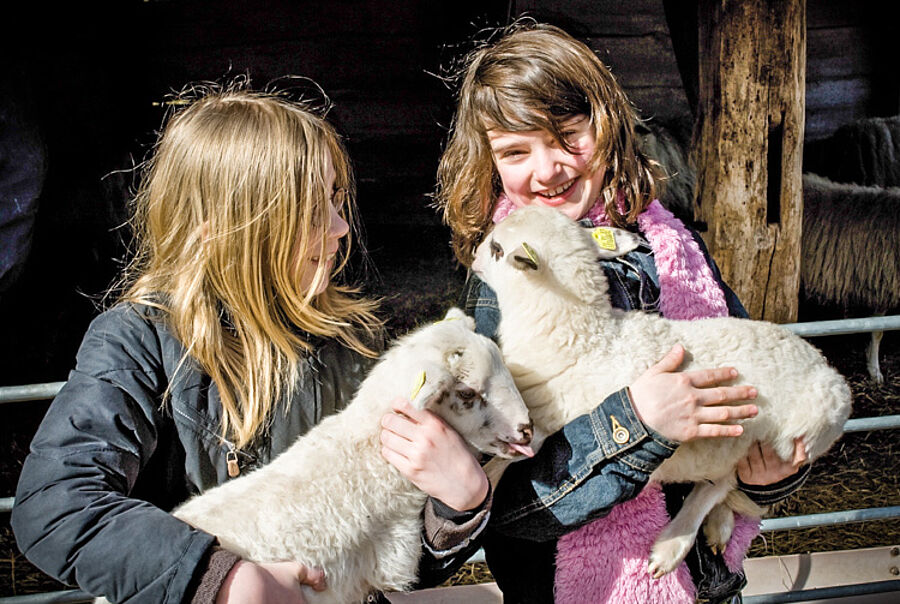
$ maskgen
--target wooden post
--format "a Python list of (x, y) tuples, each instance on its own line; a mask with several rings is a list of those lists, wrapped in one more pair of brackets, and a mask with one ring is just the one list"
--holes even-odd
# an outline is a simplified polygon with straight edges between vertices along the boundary
[(698, 175), (696, 193), (697, 218), (709, 225), (704, 237), (727, 283), (734, 289), (753, 318), (777, 322), (794, 322), (797, 316), (802, 210), (801, 171), (805, 102), (806, 40), (806, 0), (699, 0), (699, 103), (696, 152)]

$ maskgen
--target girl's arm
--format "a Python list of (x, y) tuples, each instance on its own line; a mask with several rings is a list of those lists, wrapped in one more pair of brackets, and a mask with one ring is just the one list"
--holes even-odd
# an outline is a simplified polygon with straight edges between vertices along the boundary
[(100, 316), (90, 327), (79, 350), (77, 367), (50, 407), (35, 436), (21, 472), (11, 521), (19, 547), (32, 562), (46, 573), (67, 584), (76, 584), (89, 593), (105, 595), (115, 601), (182, 602), (197, 568), (214, 543), (215, 537), (192, 528), (151, 503), (128, 497), (162, 437), (172, 437), (159, 406), (165, 386), (158, 339), (151, 325), (130, 308), (119, 307)]
[[(732, 378), (730, 369), (677, 373), (683, 350), (676, 348), (632, 385), (633, 401), (627, 389), (612, 394), (590, 413), (577, 418), (546, 440), (535, 458), (511, 464), (495, 492), (491, 526), (502, 533), (537, 540), (550, 540), (608, 513), (613, 506), (637, 495), (657, 467), (674, 452), (678, 442), (702, 436), (722, 436), (735, 433), (735, 427), (719, 423), (728, 418), (715, 416), (722, 411), (709, 405), (744, 400), (752, 396), (748, 388), (720, 388), (715, 385)], [(496, 302), (491, 289), (473, 277), (464, 292), (463, 307), (475, 316), (477, 329), (487, 335), (494, 335), (482, 329), (500, 322)], [(752, 406), (730, 408), (744, 417), (755, 410)], [(665, 400), (666, 406), (657, 405), (658, 400)]]
[(419, 586), (426, 587), (441, 583), (472, 555), (479, 545), (476, 540), (487, 524), (491, 507), (491, 489), (486, 476), (464, 440), (438, 416), (426, 410), (415, 409), (407, 400), (399, 399), (393, 403), (394, 413), (385, 415), (382, 420), (382, 455), (406, 477), (430, 497), (426, 504), (424, 516), (423, 553), (419, 569)]

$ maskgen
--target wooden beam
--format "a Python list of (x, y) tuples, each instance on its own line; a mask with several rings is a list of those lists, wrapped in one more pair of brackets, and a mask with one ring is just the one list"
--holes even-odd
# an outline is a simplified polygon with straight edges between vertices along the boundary
[(698, 169), (696, 196), (697, 218), (709, 225), (704, 237), (728, 284), (736, 291), (752, 317), (781, 323), (797, 320), (802, 209), (801, 173), (805, 102), (806, 0), (699, 0), (699, 90), (696, 158)]

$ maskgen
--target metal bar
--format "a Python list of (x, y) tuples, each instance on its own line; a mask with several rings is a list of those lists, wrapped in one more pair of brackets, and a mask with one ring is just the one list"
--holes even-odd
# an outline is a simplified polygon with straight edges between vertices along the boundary
[(806, 590), (749, 596), (742, 597), (744, 604), (776, 604), (792, 602), (800, 602), (823, 599), (831, 599), (881, 593), (900, 592), (900, 579), (884, 581)]
[(878, 508), (858, 509), (835, 512), (777, 518), (762, 519), (761, 531), (785, 530), (861, 522), (868, 521), (895, 518), (900, 517), (900, 506), (891, 506)]
[(58, 382), (0, 387), (0, 403), (7, 403), (49, 399), (55, 396), (66, 382)]
[(0, 498), (0, 513), (7, 513), (11, 511), (14, 503), (14, 497), (6, 497), (4, 498)]
[[(785, 324), (781, 326), (803, 337), (809, 337), (877, 331), (900, 330), (900, 315), (889, 316), (810, 322)], [(53, 382), (41, 384), (34, 384), (19, 386), (0, 387), (0, 403), (19, 402), (33, 400), (44, 400), (54, 397), (66, 382)]]
[(786, 324), (781, 325), (794, 333), (803, 337), (839, 335), (863, 332), (883, 331), (896, 330), (900, 329), (900, 315), (889, 316), (810, 322)]
[(0, 598), (0, 604), (75, 604), (92, 603), (95, 598), (79, 590), (67, 590), (65, 591), (60, 591)]
[(873, 431), (900, 428), (900, 415), (885, 416), (851, 419), (844, 423), (844, 433), (867, 431)]

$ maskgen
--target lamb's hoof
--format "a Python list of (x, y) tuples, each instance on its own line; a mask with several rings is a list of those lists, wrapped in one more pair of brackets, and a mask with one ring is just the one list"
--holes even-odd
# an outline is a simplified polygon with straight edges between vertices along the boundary
[(680, 536), (658, 541), (654, 545), (649, 556), (648, 571), (654, 579), (658, 579), (677, 568), (687, 555), (693, 543), (693, 538), (685, 536)]
[(707, 544), (714, 554), (720, 553), (724, 553), (728, 542), (730, 541), (734, 527), (734, 515), (729, 507), (722, 505), (713, 509), (704, 522), (703, 529)]

